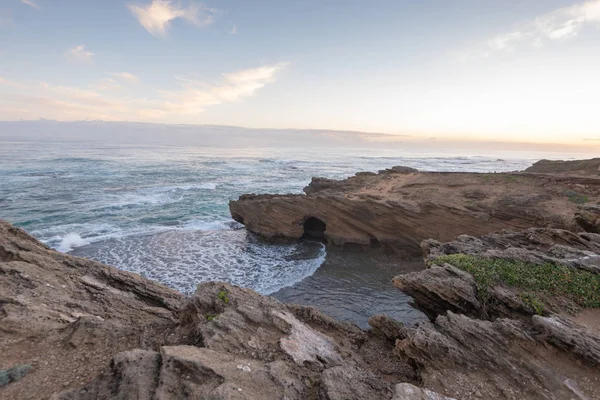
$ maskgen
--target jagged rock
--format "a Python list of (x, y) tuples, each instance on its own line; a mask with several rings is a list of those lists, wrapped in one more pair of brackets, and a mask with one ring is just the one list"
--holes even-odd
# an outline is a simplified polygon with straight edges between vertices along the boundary
[[(399, 167), (373, 175), (362, 174), (338, 181), (316, 177), (305, 190), (306, 195), (242, 195), (238, 200), (230, 202), (230, 211), (234, 219), (246, 225), (247, 229), (269, 240), (296, 240), (306, 235), (312, 237), (312, 221), (318, 220), (321, 225), (319, 237), (324, 238), (329, 244), (342, 246), (349, 244), (371, 247), (381, 247), (406, 257), (420, 255), (419, 243), (426, 239), (449, 241), (462, 234), (483, 235), (506, 229), (519, 230), (538, 226), (581, 231), (581, 215), (576, 223), (577, 203), (582, 198), (590, 204), (600, 201), (600, 177), (558, 176), (528, 173), (492, 174), (419, 172)], [(574, 185), (581, 185), (578, 191), (580, 198), (565, 194)]]
[[(572, 386), (565, 383), (565, 376), (576, 382), (583, 392), (592, 398), (598, 393), (598, 368), (593, 359), (578, 354), (580, 362), (568, 351), (547, 351), (548, 347), (570, 329), (565, 326), (558, 336), (552, 333), (547, 336), (538, 334), (538, 330), (530, 322), (500, 318), (492, 322), (474, 319), (449, 312), (444, 316), (439, 316), (434, 323), (422, 323), (405, 338), (397, 341), (396, 352), (409, 357), (421, 366), (420, 375), (424, 387), (440, 391), (457, 398), (548, 399), (569, 399), (574, 397)], [(598, 337), (586, 328), (578, 327), (579, 345), (597, 351)], [(533, 317), (551, 324), (555, 320)]]
[(440, 256), (459, 253), (482, 256), (488, 258), (498, 258), (533, 263), (551, 262), (556, 264), (583, 269), (593, 272), (600, 273), (600, 235), (588, 233), (573, 233), (565, 230), (544, 228), (531, 228), (519, 232), (509, 231), (503, 231), (479, 237), (463, 235), (448, 243), (442, 243), (432, 240), (427, 240), (422, 243), (422, 247), (426, 261), (428, 262)]
[(149, 348), (164, 340), (177, 323), (177, 314), (184, 297), (175, 291), (134, 274), (119, 270), (90, 260), (74, 257), (51, 250), (20, 229), (0, 220), (0, 350), (2, 365), (32, 364), (33, 370), (22, 379), (5, 387), (2, 394), (5, 398), (32, 399), (39, 398), (40, 383), (34, 384), (40, 376), (45, 377), (44, 392), (49, 394), (71, 386), (80, 385), (96, 376), (117, 352), (138, 348)]
[(339, 366), (328, 369), (323, 372), (323, 381), (319, 393), (319, 399), (326, 400), (354, 400), (365, 399), (390, 398), (392, 392), (389, 385), (369, 371), (350, 366)]
[[(180, 313), (180, 324), (169, 341), (175, 345), (162, 346), (159, 353), (145, 353), (138, 363), (124, 363), (119, 361), (137, 359), (130, 353), (122, 354), (113, 360), (110, 373), (103, 375), (80, 391), (70, 390), (58, 395), (56, 399), (89, 399), (88, 394), (94, 394), (94, 399), (107, 399), (112, 397), (105, 395), (107, 388), (119, 388), (115, 393), (122, 398), (139, 396), (139, 387), (151, 388), (148, 399), (210, 398), (221, 399), (285, 398), (290, 399), (352, 399), (391, 398), (391, 385), (375, 372), (377, 368), (366, 362), (360, 354), (360, 346), (368, 339), (367, 334), (351, 324), (337, 322), (314, 309), (297, 306), (290, 306), (252, 291), (220, 282), (200, 283), (196, 292), (186, 303)], [(121, 377), (129, 375), (129, 371), (140, 371), (143, 380), (153, 375), (153, 383), (129, 382), (123, 386)], [(156, 367), (148, 361), (158, 356), (159, 372), (155, 373)]]
[(337, 180), (325, 178), (313, 177), (310, 184), (302, 190), (307, 194), (314, 193), (318, 192), (322, 190), (334, 188), (340, 184)]
[(600, 334), (584, 327), (578, 325), (565, 318), (559, 316), (545, 317), (534, 315), (532, 319), (532, 325), (546, 336), (546, 340), (554, 345), (583, 359), (595, 366), (600, 367)]
[(587, 232), (598, 234), (600, 234), (600, 205), (586, 205), (584, 206), (580, 206), (578, 210), (575, 215), (575, 219), (578, 225)]
[(595, 159), (563, 161), (553, 160), (541, 160), (525, 170), (526, 172), (547, 173), (573, 173), (595, 175), (600, 175), (600, 158), (593, 158)]
[[(416, 306), (428, 310), (431, 320), (410, 328), (382, 315), (370, 319), (373, 329), (366, 332), (326, 316), (313, 308), (286, 304), (249, 290), (218, 282), (201, 284), (189, 299), (142, 278), (97, 263), (56, 253), (7, 223), (0, 223), (0, 352), (3, 365), (31, 364), (35, 369), (20, 380), (2, 388), (2, 396), (11, 399), (38, 399), (41, 393), (56, 400), (149, 399), (211, 398), (216, 399), (411, 399), (491, 399), (597, 399), (599, 391), (600, 335), (559, 315), (533, 316), (526, 310), (520, 310), (510, 287), (497, 286), (489, 293), (495, 302), (490, 320), (477, 319), (482, 306), (472, 276), (448, 264), (433, 267), (400, 280), (404, 288), (414, 290)], [(432, 257), (464, 250), (479, 254), (500, 254), (503, 250), (513, 257), (543, 257), (543, 249), (566, 265), (591, 270), (591, 264), (572, 255), (596, 252), (600, 235), (543, 229), (520, 233), (506, 232), (487, 238), (462, 237), (455, 243), (426, 242), (422, 245)]]
[(477, 296), (477, 290), (475, 282), (471, 275), (449, 264), (441, 266), (434, 266), (426, 270), (398, 276), (393, 279), (393, 284), (402, 291), (412, 296), (416, 307), (433, 319), (449, 310), (470, 315), (480, 315), (482, 311), (482, 305)]
[[(384, 329), (389, 339), (396, 337), (396, 353), (418, 364), (423, 386), (459, 398), (550, 399), (579, 399), (598, 398), (600, 383), (597, 378), (600, 374), (600, 335), (589, 327), (577, 324), (568, 317), (544, 311), (544, 316), (535, 315), (534, 309), (523, 301), (522, 290), (499, 281), (491, 282), (485, 287), (485, 305), (478, 286), (472, 275), (448, 263), (429, 264), (441, 256), (456, 254), (467, 254), (491, 259), (495, 258), (539, 264), (549, 262), (598, 273), (600, 265), (600, 235), (544, 228), (532, 228), (520, 232), (504, 231), (476, 238), (465, 234), (448, 243), (431, 240), (423, 241), (422, 246), (429, 268), (394, 278), (394, 284), (414, 298), (415, 306), (425, 312), (431, 319), (431, 323), (420, 323), (416, 328), (396, 329)], [(375, 328), (379, 330), (382, 322), (372, 318)]]
[(50, 400), (87, 400), (106, 399), (125, 400), (129, 399), (150, 400), (155, 392), (161, 365), (161, 358), (158, 352), (137, 349), (117, 354), (111, 361), (109, 370), (103, 373), (101, 377), (85, 387), (67, 390), (53, 395)]
[(379, 173), (397, 173), (404, 174), (416, 173), (420, 172), (416, 169), (411, 167), (403, 166), (393, 166), (393, 167), (383, 170), (379, 171)]
[(428, 389), (423, 389), (408, 383), (403, 383), (396, 385), (395, 394), (392, 400), (457, 400), (455, 399), (443, 396)]

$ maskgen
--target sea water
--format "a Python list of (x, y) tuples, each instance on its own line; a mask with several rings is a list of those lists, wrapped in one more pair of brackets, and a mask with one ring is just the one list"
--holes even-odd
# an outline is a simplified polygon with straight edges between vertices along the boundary
[(378, 312), (390, 313), (408, 323), (418, 317), (407, 305), (410, 299), (394, 289), (389, 281), (394, 274), (417, 269), (417, 265), (403, 263), (398, 260), (374, 261), (355, 254), (337, 252), (329, 258), (322, 243), (308, 242), (286, 245), (267, 244), (248, 232), (229, 216), (228, 202), (245, 193), (301, 193), (313, 176), (341, 179), (352, 175), (358, 171), (376, 171), (396, 165), (404, 165), (423, 170), (493, 172), (522, 170), (536, 160), (531, 157), (482, 156), (470, 154), (450, 155), (400, 150), (358, 149), (242, 148), (109, 145), (77, 141), (53, 143), (9, 142), (0, 142), (0, 217), (24, 229), (43, 242), (59, 251), (93, 259), (148, 277), (187, 294), (192, 293), (200, 282), (215, 280), (226, 281), (286, 300), (316, 306), (337, 317), (365, 326), (369, 316)]

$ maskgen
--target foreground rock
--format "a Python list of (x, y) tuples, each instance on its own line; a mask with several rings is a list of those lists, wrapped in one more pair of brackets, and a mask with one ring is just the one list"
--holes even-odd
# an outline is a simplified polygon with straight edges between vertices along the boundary
[(49, 249), (19, 229), (0, 220), (0, 369), (6, 376), (0, 382), (0, 399), (177, 399), (186, 398), (205, 399), (406, 399), (405, 392), (420, 393), (421, 389), (410, 385), (419, 384), (418, 372), (408, 359), (393, 354), (393, 344), (384, 335), (361, 331), (357, 326), (338, 322), (311, 308), (284, 304), (270, 297), (223, 283), (200, 284), (194, 296), (186, 298), (169, 289), (138, 276), (87, 260), (62, 254)]
[[(600, 212), (596, 209), (600, 198), (600, 174), (572, 175), (546, 173), (548, 168), (543, 169), (545, 173), (510, 173), (488, 174), (466, 173), (422, 173), (409, 168), (396, 167), (376, 173), (360, 173), (343, 181), (315, 178), (305, 190), (306, 195), (245, 195), (230, 203), (231, 216), (250, 230), (270, 240), (295, 240), (305, 236), (324, 239), (335, 245), (357, 244), (362, 246), (385, 247), (408, 256), (420, 256), (419, 243), (430, 238), (447, 242), (460, 234), (481, 235), (505, 229), (521, 230), (534, 226), (549, 227), (578, 231), (597, 232), (600, 228)], [(570, 167), (568, 171), (572, 174), (579, 172)]]
[(41, 393), (49, 394), (62, 388), (81, 384), (97, 375), (108, 363), (112, 356), (118, 352), (139, 347), (150, 348), (158, 344), (176, 323), (183, 296), (170, 289), (132, 274), (92, 261), (70, 256), (53, 251), (19, 229), (0, 220), (0, 371), (22, 365), (30, 365), (34, 368), (18, 381), (0, 389), (2, 398), (39, 398)]
[[(136, 275), (52, 251), (22, 231), (0, 221), (0, 327), (1, 331), (0, 371), (27, 365), (27, 372), (0, 388), (0, 397), (10, 399), (208, 399), (438, 399), (600, 399), (600, 338), (597, 332), (560, 314), (535, 315), (531, 310), (506, 305), (507, 318), (490, 312), (485, 320), (466, 303), (481, 304), (477, 287), (468, 289), (473, 276), (451, 265), (443, 265), (456, 275), (444, 285), (430, 284), (424, 279), (412, 279), (416, 304), (427, 312), (432, 320), (410, 328), (383, 315), (371, 318), (369, 332), (332, 319), (309, 307), (288, 305), (252, 291), (217, 282), (201, 284), (189, 299)], [(591, 263), (573, 263), (572, 255), (585, 250), (589, 256), (596, 251), (596, 236), (534, 231), (514, 235), (511, 243), (535, 257), (549, 237), (564, 247), (562, 252), (549, 252), (556, 258), (563, 253), (565, 266), (592, 273)], [(504, 239), (480, 239), (481, 245), (464, 246), (427, 242), (429, 260), (449, 255), (450, 250), (487, 254)], [(417, 274), (431, 273), (433, 267)]]
[[(579, 234), (553, 229), (529, 229), (522, 232), (507, 231), (477, 238), (464, 235), (449, 243), (427, 240), (423, 244), (429, 269), (396, 277), (393, 284), (414, 297), (415, 305), (430, 317), (432, 323), (424, 323), (415, 329), (387, 330), (389, 336), (396, 339), (396, 353), (409, 358), (421, 366), (420, 375), (423, 385), (447, 394), (463, 398), (550, 399), (600, 399), (600, 333), (596, 328), (600, 318), (600, 309), (585, 310), (586, 320), (572, 315), (582, 312), (581, 307), (565, 295), (540, 295), (539, 303), (532, 303), (532, 289), (510, 285), (503, 281), (483, 281), (466, 271), (460, 261), (471, 263), (477, 259), (515, 264), (525, 269), (514, 272), (526, 274), (532, 287), (539, 287), (536, 277), (528, 268), (552, 265), (577, 271), (591, 280), (587, 301), (596, 301), (600, 287), (600, 235), (585, 233)], [(518, 276), (510, 276), (513, 281), (520, 282)], [(582, 280), (581, 292), (587, 289)], [(549, 275), (543, 275), (543, 279), (554, 279)]]

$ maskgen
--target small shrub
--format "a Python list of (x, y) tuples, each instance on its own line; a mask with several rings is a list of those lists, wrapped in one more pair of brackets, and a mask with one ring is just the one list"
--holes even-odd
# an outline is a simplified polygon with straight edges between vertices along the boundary
[(22, 365), (19, 365), (6, 370), (0, 370), (0, 387), (19, 380), (25, 376), (29, 371), (33, 369), (32, 365), (26, 364)]
[(544, 308), (544, 304), (533, 294), (528, 292), (524, 292), (520, 294), (520, 297), (523, 302), (531, 307), (537, 315), (543, 315)]
[(217, 318), (218, 315), (216, 314), (206, 314), (205, 317), (208, 322), (212, 321)]
[(590, 202), (589, 201), (588, 197), (575, 191), (571, 190), (567, 190), (566, 189), (565, 194), (571, 202), (575, 203), (576, 204), (584, 204), (588, 202)]
[(221, 300), (226, 304), (229, 304), (229, 299), (227, 291), (223, 290), (218, 293), (217, 297)]

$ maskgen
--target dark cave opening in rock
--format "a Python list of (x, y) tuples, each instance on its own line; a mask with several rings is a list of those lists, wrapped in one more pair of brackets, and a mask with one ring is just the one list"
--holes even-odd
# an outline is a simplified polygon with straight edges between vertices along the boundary
[(326, 237), (325, 236), (326, 227), (326, 223), (319, 219), (314, 217), (310, 217), (305, 220), (304, 225), (304, 233), (303, 238), (316, 240), (325, 241)]

